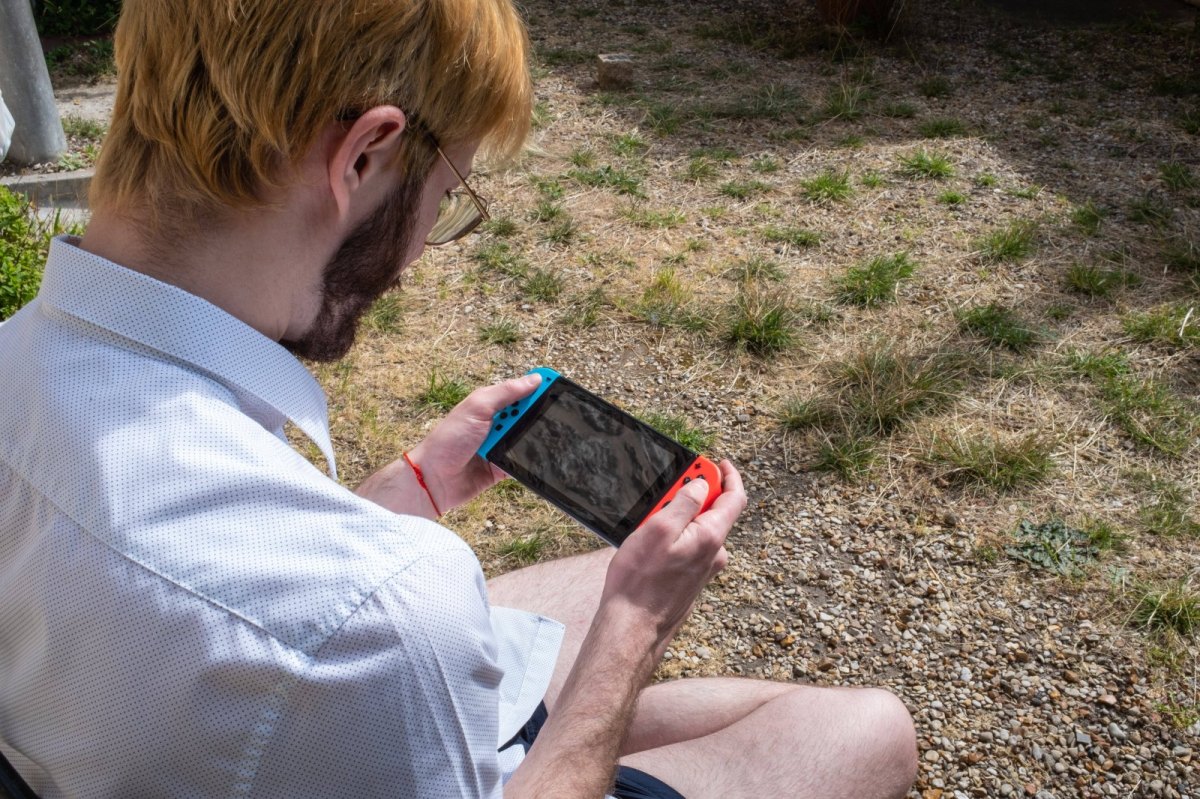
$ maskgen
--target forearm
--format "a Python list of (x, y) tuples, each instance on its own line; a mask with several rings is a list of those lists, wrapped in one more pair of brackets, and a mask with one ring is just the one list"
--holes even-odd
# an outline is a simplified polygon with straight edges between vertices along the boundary
[(430, 519), (437, 519), (438, 515), (429, 495), (421, 485), (411, 467), (402, 459), (389, 464), (370, 476), (355, 489), (355, 493), (395, 513), (418, 516)]
[(551, 714), (528, 755), (506, 787), (506, 798), (562, 796), (600, 799), (611, 785), (620, 748), (629, 726), (638, 696), (653, 674), (662, 650), (661, 633), (629, 610), (601, 606)]

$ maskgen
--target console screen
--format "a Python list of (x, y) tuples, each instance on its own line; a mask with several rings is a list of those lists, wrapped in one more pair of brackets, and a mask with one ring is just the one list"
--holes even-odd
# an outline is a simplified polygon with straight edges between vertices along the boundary
[(557, 379), (488, 455), (490, 460), (584, 524), (617, 544), (627, 536), (695, 458), (687, 449), (562, 377)]

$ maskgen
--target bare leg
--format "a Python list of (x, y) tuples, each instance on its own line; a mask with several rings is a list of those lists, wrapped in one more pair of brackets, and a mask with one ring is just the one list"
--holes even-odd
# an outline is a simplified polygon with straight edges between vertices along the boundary
[[(892, 694), (877, 689), (830, 689), (737, 678), (684, 679), (650, 686), (642, 693), (623, 751), (623, 763), (657, 776), (689, 798), (747, 796), (882, 797), (903, 796), (914, 779), (916, 767), (915, 733), (909, 713)], [(567, 627), (546, 702), (551, 711), (595, 614), (612, 549), (528, 567), (488, 581), (492, 603), (537, 612), (563, 622)]]

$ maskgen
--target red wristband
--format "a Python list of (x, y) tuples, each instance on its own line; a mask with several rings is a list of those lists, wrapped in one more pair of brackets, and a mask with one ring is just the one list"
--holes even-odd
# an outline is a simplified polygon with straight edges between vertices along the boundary
[(435, 500), (434, 499), (431, 492), (426, 483), (421, 469), (412, 461), (407, 452), (403, 452), (403, 458), (412, 470), (420, 487), (424, 490), (435, 512), (435, 516), (439, 517), (442, 515)]

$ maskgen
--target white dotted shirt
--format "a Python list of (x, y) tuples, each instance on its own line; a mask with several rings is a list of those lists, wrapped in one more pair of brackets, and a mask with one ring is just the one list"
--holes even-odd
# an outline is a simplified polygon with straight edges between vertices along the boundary
[(520, 745), (497, 751), (530, 716), (546, 690), (563, 631), (556, 621), (489, 605), (479, 563), (463, 540), (431, 521), (389, 513), (340, 486), (287, 446), (281, 427), (290, 419), (320, 447), (334, 471), (324, 395), (307, 370), (279, 345), (196, 296), (91, 255), (63, 239), (54, 240), (40, 295), (0, 328), (0, 747), (42, 797), (497, 797), (523, 755)]

